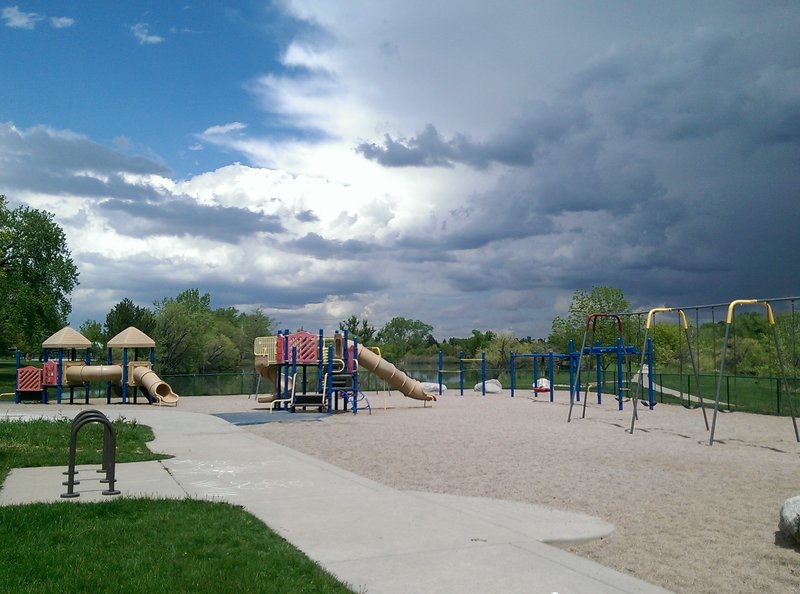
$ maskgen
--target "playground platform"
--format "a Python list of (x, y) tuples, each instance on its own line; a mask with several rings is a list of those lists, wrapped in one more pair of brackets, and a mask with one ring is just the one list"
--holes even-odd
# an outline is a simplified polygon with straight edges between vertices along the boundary
[[(397, 490), (367, 479), (248, 432), (209, 412), (188, 412), (192, 399), (186, 398), (178, 409), (113, 405), (96, 406), (113, 420), (121, 415), (152, 427), (156, 437), (150, 449), (175, 456), (167, 460), (116, 465), (117, 488), (126, 496), (215, 499), (241, 505), (353, 589), (373, 593), (433, 592), (458, 594), (491, 592), (520, 593), (657, 593), (665, 590), (557, 548), (608, 535), (614, 527), (596, 518), (523, 503)], [(0, 505), (41, 501), (60, 501), (64, 467), (14, 469), (0, 492)], [(0, 409), (0, 417), (74, 416), (85, 406), (7, 405)], [(95, 483), (82, 475), (78, 501), (108, 500), (99, 481)], [(203, 408), (213, 402), (205, 397), (196, 399)]]

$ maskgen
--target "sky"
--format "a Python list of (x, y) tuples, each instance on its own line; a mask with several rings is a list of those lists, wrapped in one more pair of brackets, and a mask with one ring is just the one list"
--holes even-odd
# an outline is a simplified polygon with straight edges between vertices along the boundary
[(0, 0), (0, 190), (13, 206), (24, 205), (53, 213), (80, 273), (69, 324), (98, 320), (125, 297), (144, 307), (193, 287), (211, 295), (213, 307), (262, 308), (281, 328), (334, 329), (349, 315), (366, 317), (378, 328), (396, 315), (429, 323), (437, 339), (470, 335), (472, 328), (545, 338), (555, 316), (565, 314), (575, 290), (603, 286), (620, 288), (635, 310), (800, 295), (800, 3), (792, 1), (515, 0), (469, 1), (302, 0), (138, 2)]

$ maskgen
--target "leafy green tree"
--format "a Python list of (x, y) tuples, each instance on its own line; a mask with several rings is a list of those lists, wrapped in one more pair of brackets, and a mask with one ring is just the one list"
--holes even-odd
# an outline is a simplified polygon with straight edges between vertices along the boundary
[(211, 373), (252, 369), (254, 338), (273, 334), (274, 321), (259, 308), (249, 314), (240, 312), (234, 307), (212, 309), (210, 293), (201, 294), (197, 288), (183, 291), (173, 298), (165, 298), (155, 303), (155, 327), (152, 335), (157, 345), (157, 363), (161, 373)]
[(71, 258), (63, 231), (53, 220), (53, 214), (21, 206), (9, 211), (4, 195), (0, 195), (0, 347), (4, 352), (11, 346), (28, 349), (38, 348), (43, 340), (64, 326), (71, 311), (70, 294), (78, 283), (78, 271)]
[[(568, 314), (566, 318), (556, 317), (552, 323), (552, 330), (548, 341), (554, 350), (567, 353), (569, 339), (573, 339), (576, 349), (580, 348), (586, 326), (587, 317), (591, 314), (596, 313), (622, 314), (630, 312), (630, 303), (625, 299), (621, 289), (601, 286), (592, 288), (590, 292), (580, 289), (575, 291), (568, 309)], [(594, 334), (595, 340), (599, 339), (603, 345), (614, 345), (619, 334), (615, 319), (598, 319)], [(587, 337), (587, 343), (591, 338), (592, 328)]]
[(486, 351), (496, 335), (491, 331), (482, 332), (476, 329), (472, 329), (470, 337), (464, 338), (451, 337), (441, 345), (443, 354), (449, 357), (457, 358), (462, 351), (465, 357), (470, 358), (478, 357), (482, 351)]
[(200, 294), (198, 289), (190, 289), (179, 293), (175, 298), (165, 298), (155, 303), (156, 324), (153, 337), (156, 343), (158, 368), (163, 374), (180, 373), (199, 373), (204, 365), (207, 344), (206, 335), (211, 323), (210, 294)]
[[(686, 353), (686, 342), (684, 330), (678, 324), (657, 320), (650, 330), (650, 336), (653, 341), (653, 360), (655, 366), (665, 371), (677, 370), (680, 366), (682, 355), (685, 360), (686, 369), (691, 369), (691, 364)], [(638, 349), (643, 345), (637, 345)]]
[(339, 323), (339, 329), (343, 331), (346, 329), (350, 337), (357, 337), (360, 344), (368, 345), (372, 344), (376, 335), (376, 331), (375, 327), (371, 325), (366, 317), (360, 319), (355, 315), (351, 315), (349, 318)]
[(432, 346), (436, 346), (436, 342), (432, 335), (433, 326), (418, 320), (413, 320), (402, 317), (394, 317), (381, 328), (375, 337), (383, 349), (384, 355), (390, 360), (399, 361), (409, 352), (419, 353)]
[(80, 325), (79, 332), (92, 343), (91, 352), (93, 361), (105, 361), (105, 337), (102, 324), (94, 320), (86, 320)]
[(240, 354), (240, 365), (244, 368), (251, 370), (252, 368), (254, 342), (257, 337), (268, 336), (275, 334), (275, 321), (264, 313), (261, 308), (256, 308), (252, 313), (239, 313), (237, 318), (238, 330), (237, 336), (235, 342)]
[(133, 326), (149, 336), (151, 336), (155, 328), (156, 321), (152, 310), (145, 307), (135, 305), (130, 299), (125, 298), (113, 307), (106, 316), (105, 323), (105, 336), (106, 342), (129, 327)]
[[(800, 373), (800, 313), (790, 312), (780, 314), (776, 315), (776, 324), (775, 328), (787, 377), (797, 377)], [(770, 375), (777, 376), (780, 372), (777, 363), (777, 356), (775, 362), (770, 371)], [(774, 349), (774, 342), (769, 346)]]
[(504, 371), (509, 369), (510, 359), (511, 352), (518, 353), (521, 351), (520, 341), (510, 332), (501, 332), (493, 337), (486, 351), (486, 356), (487, 362), (492, 368)]

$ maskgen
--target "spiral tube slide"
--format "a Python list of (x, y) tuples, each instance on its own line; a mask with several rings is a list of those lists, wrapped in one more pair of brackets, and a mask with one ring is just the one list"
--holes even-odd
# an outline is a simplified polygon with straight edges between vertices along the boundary
[(142, 366), (140, 367), (135, 367), (133, 371), (133, 377), (136, 384), (145, 388), (160, 404), (176, 405), (180, 397), (173, 392), (169, 384), (160, 379), (158, 375), (151, 369), (147, 367)]
[(380, 378), (387, 382), (390, 387), (398, 390), (405, 396), (413, 399), (425, 401), (437, 401), (436, 394), (430, 394), (425, 392), (420, 382), (408, 376), (393, 365), (372, 351), (359, 345), (358, 356), (358, 360), (359, 366), (365, 368)]

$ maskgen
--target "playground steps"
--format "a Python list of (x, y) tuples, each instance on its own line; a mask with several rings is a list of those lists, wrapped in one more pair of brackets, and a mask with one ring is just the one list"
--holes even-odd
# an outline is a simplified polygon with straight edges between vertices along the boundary
[(294, 411), (295, 407), (317, 406), (321, 408), (325, 403), (324, 394), (296, 394), (292, 401), (291, 407)]

